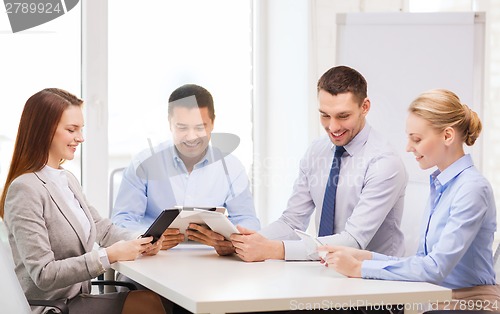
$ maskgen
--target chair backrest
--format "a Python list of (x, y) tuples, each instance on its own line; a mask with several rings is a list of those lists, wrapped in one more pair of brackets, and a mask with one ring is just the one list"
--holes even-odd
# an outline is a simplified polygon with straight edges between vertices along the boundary
[[(114, 204), (121, 182), (124, 170), (127, 168), (121, 167), (115, 169), (111, 171), (109, 179), (109, 218), (112, 218)], [(115, 271), (112, 269), (108, 269), (105, 274), (99, 276), (98, 278), (101, 280), (105, 279), (108, 280), (115, 280)], [(116, 292), (116, 288), (109, 286), (99, 286), (99, 293), (109, 293)]]
[(111, 219), (114, 203), (117, 195), (121, 182), (124, 170), (126, 169), (125, 167), (121, 167), (115, 169), (111, 171), (109, 181), (109, 216)]
[(0, 220), (0, 298), (0, 302), (3, 313), (31, 313), (31, 310), (21, 286), (19, 282), (14, 269), (15, 267), (12, 257), (10, 246), (8, 242), (7, 233), (3, 220)]
[(493, 259), (494, 264), (494, 268), (496, 275), (496, 280), (497, 284), (500, 284), (500, 247), (500, 243), (499, 243), (496, 248)]

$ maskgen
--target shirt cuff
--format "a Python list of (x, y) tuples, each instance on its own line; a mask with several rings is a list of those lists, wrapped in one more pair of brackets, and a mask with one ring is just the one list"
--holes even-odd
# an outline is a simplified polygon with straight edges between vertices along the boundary
[[(296, 240), (285, 240), (283, 241), (285, 252), (285, 260), (296, 260), (294, 261), (307, 260), (311, 259), (313, 258), (309, 258), (306, 245), (305, 246), (304, 241)], [(317, 254), (316, 249), (313, 253), (313, 256), (315, 253), (316, 257), (316, 260), (319, 260), (319, 256)]]
[[(388, 266), (398, 263), (399, 259), (397, 258), (376, 253), (373, 253), (373, 260), (365, 260), (362, 262), (361, 273), (362, 278), (371, 279), (383, 279), (382, 274)], [(386, 258), (384, 259), (375, 259), (376, 257), (381, 258)]]
[(111, 267), (107, 253), (105, 248), (101, 248), (98, 250), (99, 256), (99, 260), (103, 268), (106, 270), (110, 269)]
[(380, 277), (380, 271), (387, 265), (387, 261), (385, 260), (364, 260), (362, 263), (361, 272), (361, 276), (362, 278), (371, 279), (379, 279)]
[(374, 252), (372, 252), (372, 260), (386, 261), (390, 260), (390, 257), (389, 256)]

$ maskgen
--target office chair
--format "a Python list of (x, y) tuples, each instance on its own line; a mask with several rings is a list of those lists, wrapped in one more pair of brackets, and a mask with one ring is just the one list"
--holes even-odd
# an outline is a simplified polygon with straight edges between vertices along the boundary
[[(0, 278), (3, 278), (0, 282), (0, 306), (3, 313), (19, 313), (28, 314), (32, 313), (30, 306), (42, 306), (54, 308), (60, 313), (67, 314), (70, 310), (64, 300), (42, 300), (26, 299), (26, 297), (15, 272), (15, 267), (10, 246), (8, 240), (7, 230), (5, 226), (4, 221), (0, 218)], [(102, 286), (121, 286), (126, 287), (130, 290), (137, 290), (137, 288), (132, 282), (126, 282), (110, 280), (97, 280), (90, 283), (93, 285)]]
[[(498, 311), (482, 310), (465, 310), (456, 309), (454, 310), (432, 310), (424, 312), (423, 314), (500, 314), (500, 312)], [(499, 261), (500, 253), (500, 243), (499, 243), (495, 250), (493, 258), (494, 265), (494, 269), (496, 274), (497, 283), (499, 283), (500, 281), (499, 276), (500, 278), (500, 259)]]
[[(43, 306), (57, 309), (58, 313), (69, 314), (69, 309), (66, 303), (62, 300), (41, 300), (27, 299), (18, 280), (14, 270), (15, 266), (12, 257), (9, 245), (2, 238), (0, 241), (0, 276), (2, 279), (0, 282), (0, 301), (2, 313), (17, 313), (30, 314), (31, 312), (30, 306)], [(91, 281), (92, 285), (107, 286), (107, 285), (127, 287), (130, 290), (137, 290), (137, 288), (132, 282), (110, 281)], [(4, 228), (2, 220), (0, 228)]]
[(15, 273), (13, 260), (11, 259), (10, 247), (5, 246), (4, 241), (1, 241), (2, 246), (0, 254), (0, 271), (2, 280), (0, 286), (0, 302), (2, 305), (2, 310), (8, 313), (31, 313), (30, 307)]
[[(111, 218), (115, 199), (116, 197), (116, 192), (120, 185), (123, 173), (126, 168), (125, 167), (121, 167), (115, 169), (111, 171), (109, 181), (109, 190), (108, 217)], [(99, 282), (105, 281), (118, 282), (122, 281), (115, 281), (115, 272), (113, 269), (109, 269), (103, 274), (98, 277)], [(111, 287), (114, 286), (121, 286), (117, 284), (115, 285), (111, 284), (110, 286), (109, 284), (105, 290), (103, 286), (99, 286), (99, 293), (101, 294), (107, 292), (114, 292), (117, 290)]]
[(23, 313), (27, 314), (31, 313), (30, 305), (49, 306), (58, 309), (60, 313), (68, 313), (68, 306), (61, 300), (27, 300), (15, 272), (15, 267), (7, 237), (7, 232), (3, 220), (0, 219), (0, 276), (2, 279), (0, 282), (0, 301), (2, 312), (9, 313)]
[(496, 274), (496, 278), (497, 284), (500, 284), (500, 243), (499, 243), (496, 248), (493, 259), (494, 265), (494, 269)]
[(109, 213), (109, 218), (111, 218), (114, 205), (114, 202), (116, 198), (116, 192), (120, 185), (123, 173), (126, 168), (125, 167), (121, 167), (115, 169), (111, 171), (109, 181)]

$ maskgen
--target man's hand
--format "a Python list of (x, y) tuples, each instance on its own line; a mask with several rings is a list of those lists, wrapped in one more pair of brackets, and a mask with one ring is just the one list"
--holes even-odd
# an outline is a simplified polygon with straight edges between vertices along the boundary
[(180, 243), (184, 241), (184, 235), (180, 233), (179, 229), (168, 228), (163, 234), (163, 238), (161, 250), (166, 250), (176, 246)]
[(197, 242), (214, 247), (217, 253), (222, 256), (227, 255), (233, 254), (235, 251), (235, 249), (231, 242), (226, 240), (222, 235), (211, 230), (207, 226), (191, 223), (186, 231), (189, 240), (197, 241)]
[(244, 261), (248, 262), (261, 261), (268, 259), (279, 259), (283, 260), (285, 255), (283, 243), (281, 241), (269, 240), (258, 233), (252, 230), (237, 226), (237, 227), (241, 234), (231, 234), (231, 241), (236, 250), (236, 254)]

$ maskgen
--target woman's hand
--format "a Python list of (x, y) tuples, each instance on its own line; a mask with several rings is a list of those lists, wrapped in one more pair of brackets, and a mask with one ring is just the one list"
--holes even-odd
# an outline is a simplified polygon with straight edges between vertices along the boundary
[(327, 251), (328, 253), (325, 258), (325, 259), (321, 261), (326, 266), (334, 268), (339, 273), (349, 277), (355, 277), (360, 278), (362, 275), (361, 270), (362, 262), (363, 260), (372, 259), (372, 253), (368, 251), (348, 247), (336, 246), (324, 246), (319, 248), (318, 247), (318, 251)]
[(106, 250), (110, 264), (119, 261), (123, 261), (134, 260), (142, 254), (146, 252), (148, 253), (153, 252), (157, 250), (157, 246), (161, 246), (161, 241), (157, 241), (155, 245), (151, 244), (153, 237), (145, 237), (127, 241), (121, 241), (117, 242), (110, 246), (106, 248)]
[(332, 246), (326, 245), (321, 247), (320, 248), (319, 246), (318, 251), (325, 251), (329, 253), (342, 252), (351, 256), (357, 260), (360, 261), (367, 260), (371, 260), (372, 258), (372, 254), (370, 251), (357, 249), (349, 247), (343, 246)]
[(325, 262), (325, 265), (334, 269), (339, 273), (349, 277), (361, 278), (361, 270), (362, 262), (355, 258), (346, 251), (339, 251), (327, 254)]
[(164, 235), (162, 235), (158, 240), (142, 253), (143, 255), (152, 256), (150, 255), (155, 255), (162, 249), (162, 245), (164, 240)]

